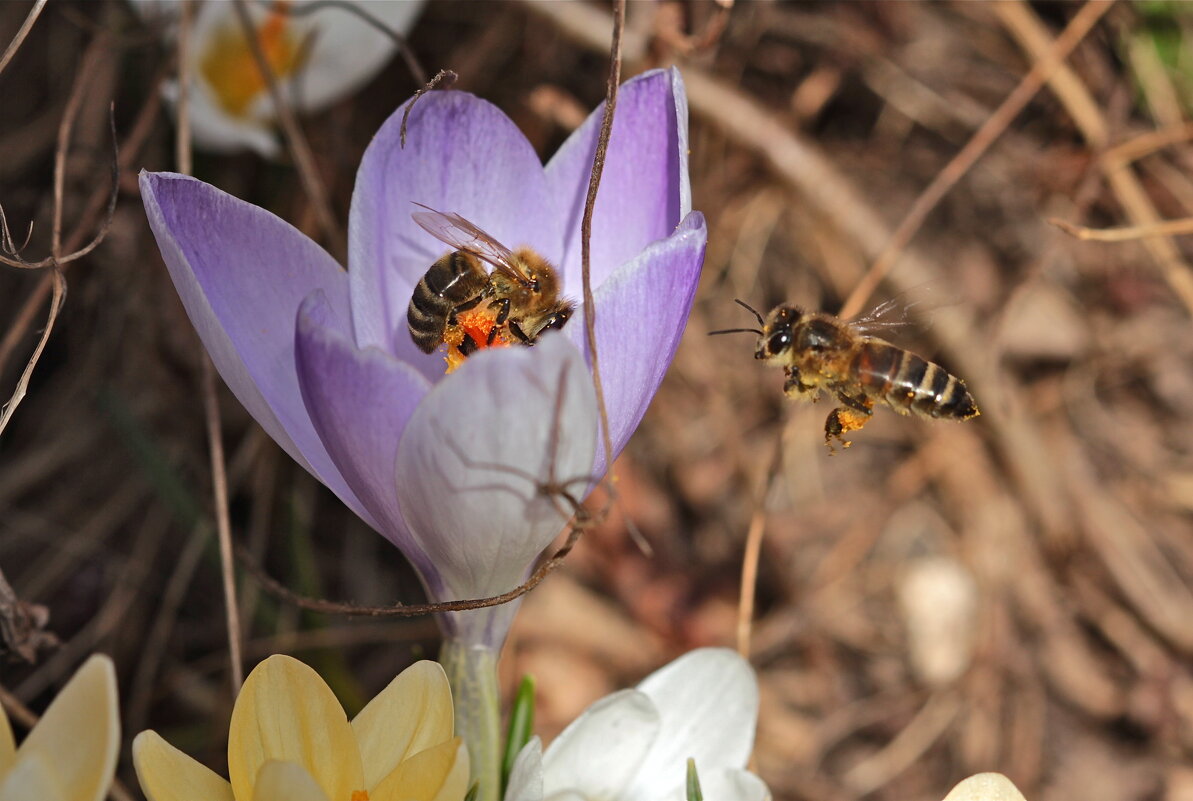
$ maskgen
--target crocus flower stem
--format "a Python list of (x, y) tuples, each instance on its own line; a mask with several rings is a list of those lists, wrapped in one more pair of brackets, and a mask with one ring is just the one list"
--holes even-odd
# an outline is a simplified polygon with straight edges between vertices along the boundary
[(501, 756), (499, 698), (496, 668), (498, 654), (495, 649), (447, 638), (442, 647), (441, 660), (452, 688), (455, 714), (455, 733), (463, 738), (467, 746), (472, 767), (472, 781), (480, 783), (476, 801), (498, 801), (500, 794), (500, 768)]

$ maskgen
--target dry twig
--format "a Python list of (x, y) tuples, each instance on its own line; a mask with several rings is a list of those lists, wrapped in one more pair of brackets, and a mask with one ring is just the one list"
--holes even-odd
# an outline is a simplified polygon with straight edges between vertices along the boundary
[(234, 6), (253, 57), (270, 93), (276, 114), (291, 152), (302, 183), (312, 203), (315, 214), (336, 255), (342, 258), (346, 251), (346, 241), (333, 213), (328, 192), (319, 174), (313, 153), (293, 111), (283, 96), (276, 77), (264, 52), (259, 36), (249, 13), (246, 0), (234, 0)]
[(1091, 0), (1076, 14), (1060, 37), (1040, 57), (1018, 85), (957, 154), (936, 176), (917, 198), (867, 273), (850, 294), (840, 310), (840, 315), (845, 318), (856, 316), (931, 212), (948, 192), (969, 170), (997, 139), (1114, 3)]

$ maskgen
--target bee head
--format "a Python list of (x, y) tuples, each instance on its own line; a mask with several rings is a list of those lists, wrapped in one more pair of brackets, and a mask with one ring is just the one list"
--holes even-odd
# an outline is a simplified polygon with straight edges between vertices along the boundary
[(762, 330), (755, 353), (755, 359), (768, 360), (778, 358), (790, 350), (796, 341), (796, 326), (805, 315), (799, 308), (791, 306), (779, 306), (770, 312), (764, 320)]

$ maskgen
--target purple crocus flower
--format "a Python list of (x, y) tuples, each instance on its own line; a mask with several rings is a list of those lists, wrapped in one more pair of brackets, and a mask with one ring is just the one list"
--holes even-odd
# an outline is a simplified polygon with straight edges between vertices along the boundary
[[(580, 223), (601, 114), (595, 111), (544, 167), (517, 127), (497, 107), (464, 92), (439, 90), (421, 98), (409, 116), (406, 147), (399, 143), (403, 106), (378, 131), (359, 168), (350, 214), (348, 271), (287, 222), (197, 180), (169, 173), (142, 173), (140, 184), (150, 224), (186, 310), (225, 381), (253, 416), (287, 452), (407, 555), (434, 601), (490, 596), (515, 588), (564, 524), (566, 516), (536, 488), (541, 481), (599, 477), (608, 465), (598, 446), (596, 403), (585, 355), (583, 314), (577, 313), (562, 332), (544, 334), (534, 347), (488, 348), (445, 377), (443, 355), (419, 352), (406, 329), (406, 312), (414, 287), (431, 263), (448, 250), (413, 222), (414, 202), (460, 214), (511, 247), (530, 245), (559, 268), (566, 297), (581, 298)], [(640, 420), (673, 356), (691, 306), (706, 243), (704, 217), (690, 210), (685, 97), (677, 70), (659, 70), (629, 80), (621, 91), (593, 225), (592, 266), (597, 339), (614, 450), (619, 452)], [(446, 615), (442, 622), (451, 641), (496, 650), (504, 640), (514, 605)]]

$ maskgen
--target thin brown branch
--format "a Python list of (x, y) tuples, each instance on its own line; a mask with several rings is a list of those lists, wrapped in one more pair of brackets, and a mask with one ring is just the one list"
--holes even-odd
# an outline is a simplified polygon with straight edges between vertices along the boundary
[(1052, 76), (1075, 47), (1079, 44), (1114, 3), (1101, 0), (1090, 0), (1077, 13), (1063, 32), (1021, 80), (1018, 85), (957, 154), (937, 175), (919, 196), (892, 235), (887, 245), (846, 300), (840, 312), (841, 317), (848, 318), (858, 314), (937, 204), (973, 166), (1006, 129)]
[(30, 379), (47, 343), (56, 321), (66, 294), (66, 281), (60, 270), (54, 269), (52, 273), (52, 296), (46, 322), (38, 342), (23, 372), (11, 397), (0, 413), (0, 434), (3, 433), (16, 410), (26, 395)]
[(771, 456), (764, 471), (759, 478), (754, 495), (754, 509), (747, 532), (742, 564), (736, 635), (737, 652), (744, 658), (750, 659), (752, 632), (758, 569), (766, 520), (765, 505), (767, 487), (778, 469), (782, 452), (781, 440), (776, 438)]
[(189, 101), (193, 78), (193, 70), (190, 57), (191, 45), (191, 36), (194, 19), (195, 5), (191, 0), (183, 0), (180, 11), (177, 47), (178, 78), (179, 90), (177, 105), (176, 167), (179, 173), (190, 176), (193, 172), (193, 159)]
[[(266, 573), (242, 546), (236, 546), (236, 554), (241, 563), (270, 594), (301, 609), (329, 614), (372, 617), (411, 617), (492, 607), (513, 601), (530, 591), (562, 564), (586, 528), (594, 523), (580, 508), (563, 545), (522, 584), (506, 593), (485, 598), (410, 605), (370, 606), (312, 598), (295, 592)], [(573, 497), (570, 501), (579, 504)]]
[(22, 45), (46, 4), (47, 0), (36, 0), (18, 31), (0, 58), (0, 74), (2, 72)]
[(202, 392), (205, 411), (206, 430), (209, 444), (215, 511), (225, 606), (230, 659), (231, 665), (230, 675), (234, 697), (238, 694), (243, 681), (242, 636), (236, 588), (225, 455), (222, 440), (222, 428), (216, 389), (215, 369), (210, 359), (205, 353), (202, 358)]
[(1120, 165), (1136, 161), (1161, 149), (1193, 139), (1193, 121), (1182, 124), (1144, 133), (1107, 150), (1101, 156), (1102, 163)]
[[(224, 598), (230, 666), (230, 678), (233, 699), (238, 695), (243, 683), (242, 635), (236, 588), (226, 466), (214, 367), (209, 356), (204, 352), (200, 355), (201, 367), (201, 385), (209, 450), (216, 523)], [(179, 96), (178, 105), (178, 130), (176, 146), (177, 169), (181, 174), (192, 173), (192, 145), (189, 108), (189, 93), (193, 76), (189, 56), (191, 31), (195, 6), (193, 2), (183, 2), (178, 41)], [(255, 33), (249, 31), (248, 36), (255, 38)]]
[(234, 6), (255, 62), (266, 84), (274, 105), (274, 109), (291, 152), (302, 183), (312, 203), (315, 214), (323, 231), (330, 241), (333, 252), (341, 258), (346, 254), (346, 239), (334, 216), (327, 190), (318, 172), (313, 153), (292, 110), (283, 96), (275, 74), (269, 63), (250, 15), (246, 0), (234, 0)]
[(96, 62), (106, 46), (106, 36), (100, 35), (93, 39), (85, 52), (75, 78), (63, 116), (58, 128), (53, 177), (53, 209), (51, 239), (51, 252), (55, 259), (62, 255), (61, 236), (65, 174), (65, 164), (75, 120), (85, 95), (86, 88), (96, 71)]
[(581, 226), (581, 245), (583, 296), (586, 344), (589, 353), (599, 412), (606, 470), (611, 469), (614, 456), (608, 420), (607, 406), (601, 381), (595, 329), (595, 304), (591, 284), (591, 245), (592, 221), (596, 199), (607, 153), (616, 106), (622, 63), (622, 34), (625, 23), (625, 0), (614, 0), (612, 41), (610, 53), (610, 68), (604, 112), (593, 162)]
[(1153, 236), (1193, 235), (1193, 218), (1184, 218), (1176, 220), (1166, 220), (1144, 225), (1103, 229), (1094, 229), (1079, 225), (1057, 218), (1047, 218), (1048, 222), (1076, 238), (1083, 241), (1118, 242), (1132, 241)]
[[(1049, 78), (1049, 86), (1076, 124), (1091, 149), (1101, 151), (1108, 147), (1110, 129), (1095, 98), (1079, 77), (1067, 67), (1061, 67)], [(1128, 218), (1134, 225), (1145, 226), (1160, 222), (1159, 214), (1138, 177), (1127, 160), (1102, 158), (1099, 166)], [(1157, 236), (1142, 239), (1141, 244), (1148, 252), (1158, 271), (1189, 313), (1193, 315), (1193, 269), (1185, 260), (1176, 244), (1169, 238)], [(1002, 23), (1031, 57), (1040, 59), (1055, 46), (1048, 29), (1028, 4), (1016, 0), (992, 6)]]

